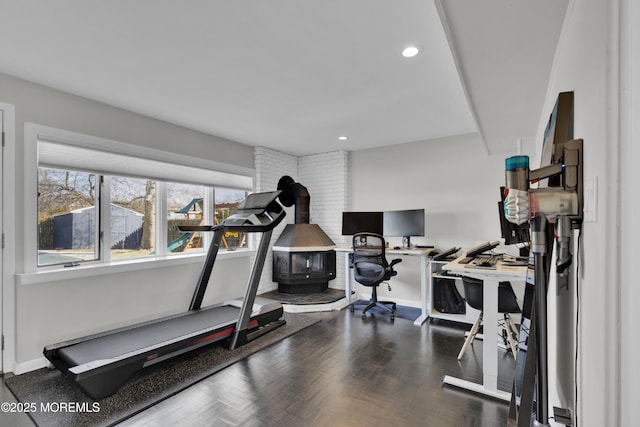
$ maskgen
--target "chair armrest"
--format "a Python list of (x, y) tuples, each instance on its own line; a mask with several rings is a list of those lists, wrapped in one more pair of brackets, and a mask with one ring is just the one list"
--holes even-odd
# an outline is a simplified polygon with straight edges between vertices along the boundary
[(389, 267), (392, 268), (393, 268), (393, 266), (403, 261), (401, 260), (403, 259), (394, 259), (390, 262)]

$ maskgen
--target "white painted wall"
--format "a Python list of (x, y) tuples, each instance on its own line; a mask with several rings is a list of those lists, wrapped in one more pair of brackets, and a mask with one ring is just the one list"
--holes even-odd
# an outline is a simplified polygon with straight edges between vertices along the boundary
[[(579, 322), (578, 331), (579, 348), (578, 369), (577, 423), (581, 426), (606, 426), (621, 425), (616, 422), (616, 358), (617, 290), (620, 285), (617, 279), (619, 271), (617, 225), (618, 195), (617, 170), (618, 154), (616, 126), (617, 89), (611, 86), (616, 79), (617, 63), (616, 38), (611, 30), (617, 28), (611, 17), (616, 14), (613, 3), (594, 0), (580, 0), (570, 4), (552, 71), (547, 96), (541, 116), (537, 140), (541, 142), (543, 129), (558, 93), (564, 91), (574, 91), (574, 137), (584, 138), (584, 177), (586, 182), (598, 182), (597, 221), (583, 223), (580, 253), (576, 260), (580, 266), (578, 277)], [(550, 402), (558, 406), (571, 406), (572, 373), (559, 371), (550, 380), (551, 394), (557, 394), (560, 401)], [(573, 336), (574, 324), (554, 319), (554, 313), (550, 313), (550, 331)], [(556, 319), (560, 319), (563, 307), (571, 307), (572, 301), (552, 301), (558, 308)], [(560, 345), (552, 333), (548, 345)], [(554, 291), (549, 290), (550, 300), (554, 300)]]
[[(15, 340), (6, 344), (15, 348), (17, 371), (37, 367), (45, 362), (41, 352), (44, 346), (58, 341), (183, 311), (187, 309), (200, 268), (201, 261), (194, 264), (182, 264), (169, 269), (163, 268), (65, 281), (15, 286), (15, 315), (16, 329)], [(139, 145), (249, 168), (253, 168), (253, 148), (248, 146), (190, 130), (21, 80), (0, 74), (0, 101), (15, 106), (15, 165), (22, 165), (24, 160), (24, 124), (28, 122), (132, 144)], [(212, 286), (208, 290), (206, 302), (216, 302), (243, 295), (250, 267), (250, 257), (244, 257), (218, 261), (214, 270)], [(9, 266), (16, 273), (23, 272), (23, 212), (26, 196), (28, 209), (36, 209), (35, 195), (24, 195), (22, 167), (15, 167), (15, 241), (10, 243), (15, 247), (15, 265)]]
[[(443, 250), (453, 246), (471, 247), (482, 241), (500, 239), (500, 228), (497, 204), (500, 198), (499, 187), (504, 185), (504, 159), (516, 153), (517, 145), (515, 140), (513, 153), (488, 155), (479, 134), (470, 134), (461, 136), (397, 145), (375, 149), (352, 152), (350, 157), (349, 178), (349, 210), (376, 211), (425, 208), (426, 214), (426, 236), (412, 238), (412, 242), (419, 244), (431, 244)], [(391, 281), (392, 293), (382, 286), (379, 290), (380, 296), (419, 307), (420, 295), (420, 277), (418, 260), (405, 256), (403, 262), (395, 266), (399, 274)], [(401, 245), (401, 237), (389, 237), (390, 246)], [(369, 293), (358, 284), (358, 292)], [(514, 248), (502, 248), (514, 253)]]
[(637, 360), (640, 353), (640, 343), (637, 325), (637, 309), (640, 298), (640, 287), (636, 285), (638, 281), (637, 262), (637, 249), (640, 238), (640, 229), (637, 219), (637, 214), (640, 210), (640, 170), (637, 166), (640, 162), (640, 151), (637, 146), (640, 139), (640, 72), (640, 8), (636, 0), (620, 0), (620, 10), (618, 15), (620, 22), (620, 193), (620, 284), (620, 331), (617, 336), (620, 365), (618, 372), (611, 372), (619, 386), (618, 393), (613, 393), (619, 404), (619, 425), (624, 426), (634, 425), (640, 417), (637, 388), (640, 383), (640, 371), (637, 367)]

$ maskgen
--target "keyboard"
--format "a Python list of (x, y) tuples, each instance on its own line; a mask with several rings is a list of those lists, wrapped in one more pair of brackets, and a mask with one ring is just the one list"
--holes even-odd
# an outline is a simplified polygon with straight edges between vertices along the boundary
[(443, 260), (459, 251), (461, 247), (453, 247), (451, 248), (446, 250), (442, 252), (434, 254), (435, 256), (432, 258), (437, 261), (442, 260)]
[(474, 257), (472, 261), (471, 261), (465, 266), (469, 268), (492, 269), (496, 269), (497, 260), (501, 259), (499, 255), (479, 255)]

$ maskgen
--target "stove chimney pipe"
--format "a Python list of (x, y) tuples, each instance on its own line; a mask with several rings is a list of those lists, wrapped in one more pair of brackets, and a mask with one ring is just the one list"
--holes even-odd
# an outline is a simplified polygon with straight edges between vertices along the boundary
[(295, 224), (309, 224), (310, 220), (310, 196), (306, 187), (299, 183), (297, 183), (289, 176), (282, 176), (279, 181), (277, 187), (278, 190), (282, 191), (279, 197), (280, 201), (284, 206), (289, 207), (295, 204)]

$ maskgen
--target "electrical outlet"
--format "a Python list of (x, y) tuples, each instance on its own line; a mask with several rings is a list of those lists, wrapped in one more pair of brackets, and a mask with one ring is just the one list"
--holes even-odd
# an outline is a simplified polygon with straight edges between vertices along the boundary
[(597, 177), (594, 177), (588, 180), (585, 180), (584, 185), (584, 195), (583, 220), (590, 222), (597, 222), (597, 196), (598, 190), (597, 181)]

